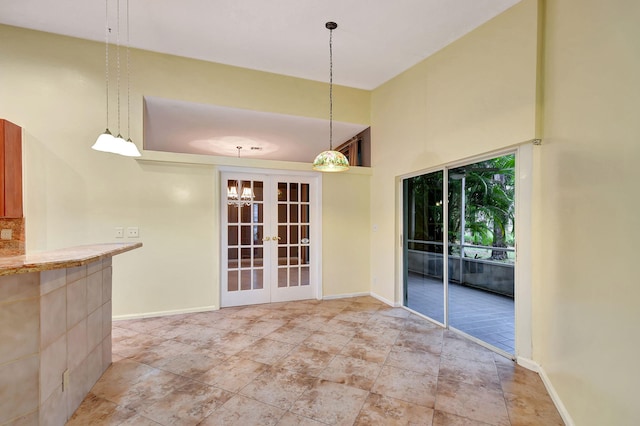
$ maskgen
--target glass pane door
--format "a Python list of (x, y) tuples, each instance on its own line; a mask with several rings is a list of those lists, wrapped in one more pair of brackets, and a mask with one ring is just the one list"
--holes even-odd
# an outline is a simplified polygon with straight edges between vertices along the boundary
[(314, 215), (318, 202), (315, 192), (315, 178), (296, 176), (264, 176), (225, 172), (222, 176), (223, 231), (222, 252), (221, 306), (233, 306), (315, 298), (317, 293), (319, 239), (317, 237), (315, 224), (318, 219)]
[(226, 273), (222, 278), (222, 304), (226, 306), (255, 303), (265, 303), (269, 301), (269, 294), (265, 281), (265, 248), (268, 252), (269, 247), (265, 247), (265, 200), (264, 181), (260, 180), (225, 178), (223, 191), (226, 196), (223, 201), (225, 202), (223, 224), (225, 243), (223, 249), (223, 263), (226, 267)]
[(312, 207), (311, 193), (313, 188), (311, 182), (300, 178), (279, 177), (276, 182), (277, 190), (277, 248), (278, 252), (277, 265), (277, 288), (272, 299), (279, 301), (314, 298), (311, 269), (312, 265), (313, 239), (312, 234), (313, 228), (311, 223)]
[(444, 268), (443, 249), (444, 245), (443, 170), (406, 179), (403, 183), (404, 197), (404, 234), (405, 284), (404, 305), (441, 323), (445, 324), (444, 293)]
[(404, 305), (448, 327), (465, 333), (509, 354), (515, 354), (515, 237), (515, 153), (462, 166), (409, 178), (403, 180), (403, 213)]

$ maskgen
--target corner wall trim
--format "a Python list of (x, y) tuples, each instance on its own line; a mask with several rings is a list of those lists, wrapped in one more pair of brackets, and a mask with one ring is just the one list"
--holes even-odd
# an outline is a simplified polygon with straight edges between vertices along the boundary
[(395, 307), (400, 307), (402, 306), (398, 303), (393, 302), (373, 292), (370, 292), (370, 296), (390, 306)]
[(112, 317), (113, 321), (133, 319), (137, 319), (157, 317), (168, 316), (191, 313), (196, 313), (214, 311), (220, 309), (214, 305), (201, 307), (174, 310), (132, 314), (121, 315), (117, 315)]
[(338, 299), (349, 298), (365, 296), (369, 296), (371, 294), (368, 292), (362, 292), (360, 293), (353, 293), (343, 294), (333, 295), (323, 296), (322, 300), (329, 300)]
[(564, 422), (566, 426), (575, 426), (575, 423), (554, 387), (544, 368), (534, 361), (526, 358), (518, 357), (517, 363), (523, 367), (538, 373), (542, 380), (545, 387)]

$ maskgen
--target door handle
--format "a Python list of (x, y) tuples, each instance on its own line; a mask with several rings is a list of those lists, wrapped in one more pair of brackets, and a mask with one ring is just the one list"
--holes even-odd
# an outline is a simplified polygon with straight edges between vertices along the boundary
[(280, 241), (281, 239), (282, 238), (278, 236), (274, 236), (273, 238), (272, 236), (272, 240), (276, 241)]
[(268, 237), (263, 237), (262, 241), (269, 241), (271, 238), (267, 236)]

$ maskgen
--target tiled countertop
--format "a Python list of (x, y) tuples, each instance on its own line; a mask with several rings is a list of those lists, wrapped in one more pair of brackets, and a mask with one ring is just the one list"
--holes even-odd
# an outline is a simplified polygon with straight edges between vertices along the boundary
[(142, 247), (142, 243), (104, 243), (72, 247), (63, 249), (9, 257), (0, 257), (0, 276), (22, 273), (33, 272), (81, 266), (106, 257), (109, 257)]

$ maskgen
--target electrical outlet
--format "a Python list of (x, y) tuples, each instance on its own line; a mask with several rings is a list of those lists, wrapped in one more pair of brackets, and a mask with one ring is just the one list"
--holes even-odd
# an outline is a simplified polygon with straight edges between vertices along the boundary
[(116, 227), (115, 230), (115, 238), (123, 238), (124, 236), (124, 228), (122, 227)]
[(69, 371), (68, 369), (64, 371), (62, 375), (62, 391), (64, 392), (68, 390), (69, 382)]
[(127, 230), (127, 237), (130, 238), (138, 238), (139, 236), (139, 228), (137, 227), (128, 227)]
[(0, 232), (0, 239), (5, 240), (11, 240), (12, 238), (12, 229), (2, 229)]

